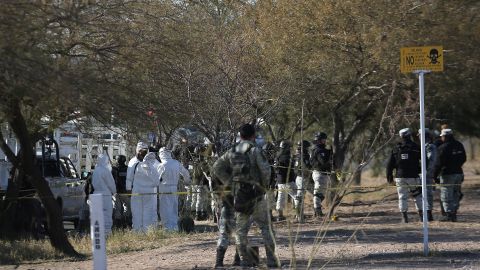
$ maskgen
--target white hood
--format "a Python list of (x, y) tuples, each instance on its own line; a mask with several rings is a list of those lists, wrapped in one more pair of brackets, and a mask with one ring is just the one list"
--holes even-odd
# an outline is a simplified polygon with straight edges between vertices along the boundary
[(165, 160), (169, 159), (173, 159), (172, 158), (171, 152), (167, 149), (163, 147), (159, 150), (159, 156), (162, 162)]
[(137, 154), (141, 149), (147, 149), (149, 148), (147, 144), (141, 141), (140, 140), (137, 144), (136, 150)]
[(155, 153), (151, 152), (149, 153), (145, 156), (143, 161), (149, 165), (151, 165), (155, 163), (156, 162), (156, 158)]
[(102, 167), (106, 168), (111, 171), (111, 167), (108, 155), (104, 154), (100, 154), (97, 159), (97, 163), (96, 166), (98, 167)]

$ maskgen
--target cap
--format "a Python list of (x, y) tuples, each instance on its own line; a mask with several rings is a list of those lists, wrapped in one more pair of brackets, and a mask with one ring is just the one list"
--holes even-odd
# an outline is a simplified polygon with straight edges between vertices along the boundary
[(141, 150), (142, 149), (147, 149), (147, 151), (149, 147), (145, 142), (139, 141), (137, 144), (136, 150), (137, 152)]
[(327, 139), (327, 134), (323, 132), (319, 132), (314, 135), (314, 140)]
[(453, 133), (452, 129), (442, 129), (441, 132), (440, 136), (448, 136), (453, 134)]
[(401, 129), (399, 132), (399, 136), (402, 137), (406, 137), (411, 135), (411, 132), (409, 128), (403, 128), (405, 129)]

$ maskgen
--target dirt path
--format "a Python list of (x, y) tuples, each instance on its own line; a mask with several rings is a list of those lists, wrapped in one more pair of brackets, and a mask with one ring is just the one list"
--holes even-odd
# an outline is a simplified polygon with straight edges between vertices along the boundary
[[(305, 224), (274, 223), (277, 234), (278, 254), (284, 264), (289, 268), (292, 251), (289, 238), (297, 236), (294, 250), (296, 261), (292, 268), (305, 269), (310, 258), (315, 258), (312, 262), (313, 270), (324, 267), (330, 269), (408, 269), (412, 268), (425, 269), (480, 269), (480, 213), (478, 209), (480, 194), (480, 183), (472, 181), (467, 181), (468, 188), (464, 188), (465, 197), (462, 204), (457, 223), (447, 223), (435, 221), (430, 224), (430, 245), (431, 255), (427, 257), (422, 256), (423, 244), (423, 237), (421, 225), (415, 212), (411, 211), (410, 215), (412, 223), (401, 225), (396, 200), (370, 206), (340, 207), (338, 212), (339, 220), (324, 225), (309, 218)], [(215, 256), (216, 232), (203, 232), (180, 238), (171, 245), (157, 249), (109, 256), (108, 261), (109, 269), (207, 269), (213, 267)], [(0, 269), (92, 269), (92, 261), (59, 261), (15, 266), (4, 266)], [(226, 254), (226, 265), (231, 265), (233, 258), (233, 245)], [(258, 231), (253, 230), (252, 240), (260, 242)], [(203, 223), (201, 229), (215, 229), (213, 224)], [(319, 233), (326, 232), (320, 244), (316, 240)], [(433, 213), (437, 221), (441, 216), (438, 210)], [(265, 257), (263, 247), (260, 248), (261, 257)], [(413, 203), (409, 205), (413, 210)], [(317, 251), (311, 251), (315, 247)]]

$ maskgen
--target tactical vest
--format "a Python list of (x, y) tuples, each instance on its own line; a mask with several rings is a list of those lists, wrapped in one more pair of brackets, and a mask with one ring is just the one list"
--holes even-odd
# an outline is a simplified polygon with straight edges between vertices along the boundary
[(329, 172), (331, 169), (331, 161), (332, 151), (323, 146), (324, 147), (321, 147), (317, 145), (313, 150), (310, 164), (314, 170), (325, 172)]
[(417, 145), (413, 143), (401, 143), (396, 146), (395, 155), (395, 159), (396, 163), (395, 166), (397, 170), (397, 177), (402, 178), (409, 178), (418, 177), (418, 174), (421, 172), (420, 167), (420, 150)]

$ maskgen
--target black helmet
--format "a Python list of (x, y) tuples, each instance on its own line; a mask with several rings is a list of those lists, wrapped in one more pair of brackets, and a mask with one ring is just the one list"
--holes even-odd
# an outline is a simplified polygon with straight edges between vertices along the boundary
[(282, 140), (280, 143), (279, 147), (282, 149), (290, 148), (290, 146), (291, 146), (289, 141), (285, 140)]
[(314, 135), (314, 140), (317, 141), (323, 139), (327, 139), (327, 134), (323, 132), (319, 132)]
[(309, 141), (305, 140), (301, 141), (299, 141), (297, 142), (297, 146), (300, 150), (300, 148), (306, 149), (310, 147), (311, 145), (311, 143)]

